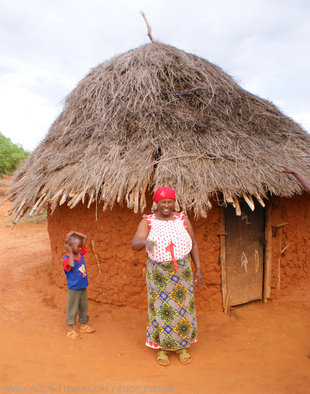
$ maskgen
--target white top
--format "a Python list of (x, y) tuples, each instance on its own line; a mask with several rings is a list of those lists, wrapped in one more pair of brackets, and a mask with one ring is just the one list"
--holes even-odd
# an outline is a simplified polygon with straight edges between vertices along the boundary
[(172, 256), (170, 251), (165, 249), (172, 243), (174, 244), (173, 250), (175, 259), (180, 259), (189, 254), (192, 248), (192, 240), (186, 228), (184, 212), (178, 213), (174, 212), (174, 219), (166, 220), (161, 220), (156, 217), (155, 213), (150, 215), (143, 215), (147, 220), (149, 228), (149, 234), (147, 239), (156, 242), (156, 246), (154, 248), (153, 253), (146, 249), (147, 254), (150, 259), (160, 262), (172, 260)]

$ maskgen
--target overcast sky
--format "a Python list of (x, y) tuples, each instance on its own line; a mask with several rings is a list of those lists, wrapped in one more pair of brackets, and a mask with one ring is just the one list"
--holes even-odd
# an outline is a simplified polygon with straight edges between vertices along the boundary
[(230, 75), (244, 88), (275, 103), (285, 114), (291, 117), (310, 132), (310, 0), (89, 0), (0, 0), (0, 131), (17, 143), (21, 143), (27, 150), (33, 150), (45, 136), (51, 124), (62, 110), (63, 99), (91, 69), (111, 57), (148, 42), (145, 24), (140, 14), (140, 9), (145, 12), (152, 26), (154, 38), (203, 57), (219, 66)]

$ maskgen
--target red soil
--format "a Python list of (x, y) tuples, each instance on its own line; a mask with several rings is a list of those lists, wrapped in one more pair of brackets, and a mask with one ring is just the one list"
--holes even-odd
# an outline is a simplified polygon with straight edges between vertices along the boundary
[[(0, 289), (1, 325), (0, 348), (0, 391), (5, 392), (5, 386), (28, 385), (28, 389), (55, 392), (70, 392), (75, 388), (100, 392), (98, 385), (108, 388), (106, 392), (167, 392), (182, 393), (306, 393), (310, 391), (310, 360), (306, 357), (310, 347), (310, 282), (305, 279), (300, 286), (291, 286), (286, 295), (267, 304), (256, 302), (233, 308), (230, 318), (221, 312), (207, 309), (208, 302), (197, 307), (199, 340), (191, 349), (193, 362), (183, 367), (172, 353), (170, 367), (157, 366), (155, 359), (155, 351), (144, 346), (146, 310), (128, 307), (118, 307), (91, 301), (89, 306), (90, 322), (97, 330), (94, 334), (83, 334), (83, 340), (75, 342), (65, 337), (65, 319), (66, 289), (58, 287), (55, 282), (46, 223), (33, 224), (25, 223), (16, 226), (13, 231), (4, 226), (4, 214), (10, 207), (9, 202), (0, 208), (1, 266)], [(136, 283), (143, 282), (142, 267), (135, 268), (136, 256), (127, 248), (131, 261), (130, 270), (137, 270)], [(103, 277), (114, 268), (112, 264), (107, 264), (108, 271), (102, 271)], [(117, 234), (111, 234), (111, 238), (126, 242)], [(115, 250), (110, 250), (109, 261), (113, 261)], [(117, 275), (108, 286), (114, 286), (117, 281)], [(137, 295), (138, 299), (146, 297), (145, 293)], [(98, 223), (97, 232), (103, 231)], [(58, 224), (61, 233), (63, 223)], [(210, 244), (215, 241), (211, 235)], [(195, 292), (199, 296), (200, 288)]]

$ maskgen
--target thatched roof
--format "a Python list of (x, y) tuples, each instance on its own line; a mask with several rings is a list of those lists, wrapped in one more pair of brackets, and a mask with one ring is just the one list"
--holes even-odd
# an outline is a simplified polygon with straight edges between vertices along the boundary
[(233, 196), (241, 196), (263, 198), (269, 193), (281, 196), (291, 196), (303, 191), (294, 179), (279, 173), (280, 164), (293, 167), (310, 177), (309, 152), (310, 137), (301, 127), (284, 115), (271, 103), (244, 90), (217, 66), (203, 59), (170, 46), (158, 43), (151, 43), (110, 59), (92, 70), (67, 97), (63, 111), (53, 124), (44, 140), (15, 174), (10, 192), (10, 200), (14, 202), (12, 212), (16, 220), (28, 210), (44, 208), (49, 203), (52, 209), (66, 202), (72, 208), (81, 201), (89, 206), (97, 200), (104, 203), (104, 208), (112, 207), (115, 202), (126, 202), (129, 208), (143, 211), (146, 205), (145, 194), (161, 186), (172, 186), (176, 191), (180, 208), (193, 211), (197, 216), (204, 216), (210, 207), (210, 198), (223, 193), (224, 201), (233, 202)]

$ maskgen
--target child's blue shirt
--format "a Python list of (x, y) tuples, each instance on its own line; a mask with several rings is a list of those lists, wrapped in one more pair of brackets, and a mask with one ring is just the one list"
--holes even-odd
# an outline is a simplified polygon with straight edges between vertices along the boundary
[(67, 285), (69, 289), (76, 290), (85, 289), (88, 285), (88, 280), (85, 261), (83, 256), (87, 251), (86, 247), (82, 246), (81, 251), (79, 254), (79, 259), (74, 258), (74, 262), (75, 264), (73, 268), (68, 265), (69, 261), (69, 256), (65, 255), (63, 258), (63, 263), (64, 271), (66, 275), (67, 279)]

